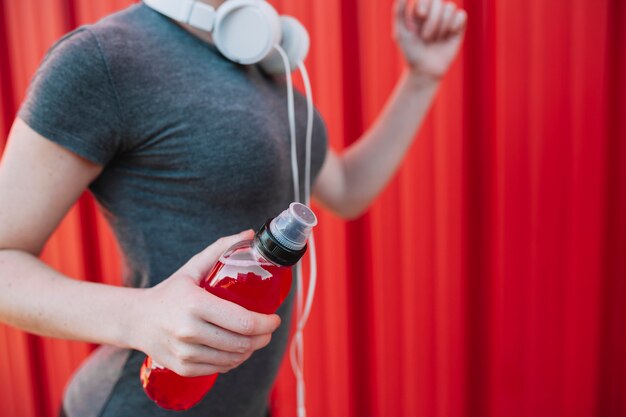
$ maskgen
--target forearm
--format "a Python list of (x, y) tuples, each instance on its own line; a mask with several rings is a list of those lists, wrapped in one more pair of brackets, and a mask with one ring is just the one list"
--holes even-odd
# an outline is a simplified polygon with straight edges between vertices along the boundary
[(118, 287), (69, 279), (46, 265), (36, 257), (26, 252), (15, 250), (0, 250), (0, 321), (32, 333), (46, 336), (105, 344), (110, 344), (127, 348), (135, 348), (133, 338), (132, 321), (128, 319), (138, 311), (137, 296), (144, 290)]
[(344, 197), (341, 205), (349, 217), (353, 217), (366, 209), (387, 184), (398, 168), (429, 109), (440, 83), (432, 78), (412, 75), (405, 71), (381, 113), (369, 130), (356, 142), (345, 151), (341, 158), (341, 162), (344, 179)]
[(420, 0), (413, 2), (398, 0), (395, 4), (393, 30), (394, 38), (401, 51), (407, 67), (380, 115), (369, 130), (340, 156), (331, 151), (328, 156), (316, 180), (314, 195), (317, 201), (342, 217), (353, 218), (362, 213), (379, 194), (397, 170), (431, 105), (439, 84), (456, 56), (462, 41), (467, 20), (467, 13), (448, 0)]

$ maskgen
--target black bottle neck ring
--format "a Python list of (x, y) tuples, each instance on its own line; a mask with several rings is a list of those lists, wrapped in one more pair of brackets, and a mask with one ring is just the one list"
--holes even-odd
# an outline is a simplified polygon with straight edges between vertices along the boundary
[(302, 249), (296, 251), (288, 248), (281, 244), (274, 236), (270, 230), (270, 224), (273, 219), (269, 219), (255, 235), (254, 240), (254, 244), (258, 251), (271, 262), (283, 266), (294, 266), (302, 257), (305, 253), (307, 248), (306, 244)]

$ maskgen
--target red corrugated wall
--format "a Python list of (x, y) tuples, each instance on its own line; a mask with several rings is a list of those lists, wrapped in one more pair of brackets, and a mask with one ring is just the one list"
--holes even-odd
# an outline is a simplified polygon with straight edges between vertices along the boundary
[[(307, 395), (310, 416), (349, 417), (399, 416), (484, 417), (626, 416), (626, 80), (626, 6), (622, 0), (501, 0), (465, 0), (470, 20), (462, 56), (446, 79), (433, 110), (397, 176), (365, 216), (348, 224), (323, 211), (319, 230), (320, 282), (316, 304), (306, 334)], [(283, 0), (274, 2), (281, 10), (303, 20), (312, 33), (312, 52), (308, 61), (317, 104), (327, 121), (333, 146), (339, 150), (353, 142), (375, 117), (401, 70), (401, 60), (390, 38), (391, 0)], [(65, 32), (132, 4), (127, 0), (2, 0), (0, 10), (0, 152), (29, 80), (48, 47)], [(0, 417), (53, 417), (57, 411), (64, 384), (91, 347), (82, 343), (43, 339), (0, 325)], [(114, 240), (90, 197), (84, 196), (72, 210), (45, 249), (44, 260), (75, 278), (118, 283), (120, 264)], [(285, 365), (271, 400), (277, 417), (295, 416), (293, 376)]]

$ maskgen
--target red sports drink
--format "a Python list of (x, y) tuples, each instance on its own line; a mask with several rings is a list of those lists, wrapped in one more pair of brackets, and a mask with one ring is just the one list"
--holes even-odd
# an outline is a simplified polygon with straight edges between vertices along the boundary
[[(306, 251), (306, 244), (312, 228), (318, 223), (313, 212), (305, 205), (298, 203), (292, 203), (289, 208), (272, 220), (268, 220), (252, 240), (245, 240), (234, 245), (224, 253), (208, 275), (199, 285), (219, 297), (238, 304), (249, 310), (265, 314), (274, 313), (288, 295), (291, 287), (291, 267), (299, 261)], [(183, 377), (156, 363), (148, 356), (142, 366), (140, 376), (146, 394), (162, 408), (179, 411), (189, 409), (200, 401), (213, 386), (217, 378), (217, 374), (197, 377)]]

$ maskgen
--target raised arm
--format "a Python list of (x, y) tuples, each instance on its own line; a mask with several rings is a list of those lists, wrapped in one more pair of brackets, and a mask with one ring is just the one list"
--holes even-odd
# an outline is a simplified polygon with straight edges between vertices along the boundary
[(37, 257), (45, 242), (68, 210), (87, 186), (101, 172), (102, 167), (78, 156), (38, 134), (18, 118), (14, 125), (0, 167), (0, 321), (39, 335), (86, 341), (142, 350), (179, 374), (189, 376), (228, 371), (248, 358), (255, 350), (265, 346), (280, 323), (279, 316), (257, 314), (215, 297), (197, 286), (197, 282), (211, 268), (222, 252), (237, 241), (250, 236), (251, 231), (221, 239), (193, 258), (177, 272), (156, 287), (148, 289), (123, 288), (70, 279), (41, 262)]
[(341, 155), (331, 151), (326, 159), (315, 185), (314, 196), (319, 202), (342, 217), (353, 218), (361, 214), (383, 189), (398, 168), (430, 107), (438, 89), (441, 80), (457, 53), (463, 38), (467, 17), (465, 12), (456, 8), (455, 3), (438, 0), (422, 0), (408, 6), (406, 0), (398, 0), (395, 6), (394, 21), (395, 38), (408, 65), (381, 113), (364, 135)]

